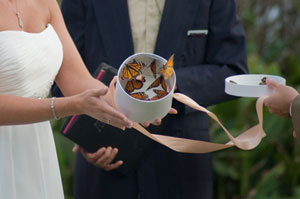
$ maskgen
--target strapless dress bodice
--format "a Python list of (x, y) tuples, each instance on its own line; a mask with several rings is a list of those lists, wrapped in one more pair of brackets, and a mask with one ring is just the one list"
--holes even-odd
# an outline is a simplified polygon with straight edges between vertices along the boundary
[(54, 29), (50, 23), (46, 28), (46, 29), (39, 33), (30, 33), (22, 31), (0, 31), (0, 94), (6, 94), (20, 96), (24, 97), (41, 98), (47, 97), (52, 84), (60, 68), (63, 57), (63, 52), (61, 43)]

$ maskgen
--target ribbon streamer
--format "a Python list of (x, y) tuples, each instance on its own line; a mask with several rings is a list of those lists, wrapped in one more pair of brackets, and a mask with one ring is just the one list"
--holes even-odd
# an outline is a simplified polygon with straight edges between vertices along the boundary
[[(262, 139), (266, 135), (263, 129), (263, 102), (266, 97), (261, 97), (257, 99), (256, 106), (256, 110), (259, 123), (256, 125), (245, 131), (238, 136), (234, 138), (230, 133), (219, 120), (217, 116), (212, 112), (201, 106), (193, 100), (187, 96), (183, 94), (179, 93), (174, 93), (173, 96), (176, 100), (196, 110), (204, 112), (210, 117), (216, 121), (222, 128), (226, 134), (230, 141), (224, 144), (221, 144), (191, 139), (179, 138), (171, 136), (160, 135), (156, 134), (152, 134), (143, 127), (138, 123), (134, 122), (133, 128), (153, 140), (171, 149), (178, 152), (189, 153), (205, 153), (212, 152), (235, 146), (243, 150), (250, 150), (258, 146)], [(111, 82), (109, 87), (111, 94), (112, 98), (112, 102), (114, 103), (115, 83), (117, 80), (116, 76)], [(115, 108), (117, 107), (113, 104)]]

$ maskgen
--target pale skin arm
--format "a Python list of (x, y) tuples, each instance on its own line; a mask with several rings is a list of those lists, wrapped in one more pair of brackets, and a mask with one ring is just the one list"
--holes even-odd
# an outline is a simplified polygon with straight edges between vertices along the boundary
[[(108, 102), (109, 95), (107, 95), (108, 89), (101, 83), (91, 77), (84, 65), (69, 35), (63, 22), (59, 7), (55, 0), (46, 0), (43, 2), (48, 3), (51, 17), (51, 21), (50, 22), (56, 31), (62, 43), (64, 51), (64, 58), (61, 69), (56, 79), (56, 82), (67, 97), (61, 98), (57, 98), (55, 101), (55, 109), (57, 116), (62, 117), (78, 114), (86, 114), (106, 123), (110, 119), (110, 124), (121, 129), (132, 126), (132, 122), (128, 120), (126, 116), (114, 109)], [(9, 95), (0, 95), (0, 125), (26, 124), (31, 123), (45, 121), (53, 118), (53, 117), (50, 107), (51, 99), (37, 99), (27, 98)], [(108, 149), (104, 148), (105, 154), (109, 154), (114, 157), (115, 150)], [(100, 157), (98, 162), (101, 162)], [(104, 98), (105, 94), (107, 99)]]
[[(85, 65), (84, 64), (75, 46), (66, 28), (59, 8), (55, 0), (48, 0), (50, 3), (51, 19), (51, 23), (57, 32), (63, 44), (64, 48), (64, 57), (63, 64), (59, 73), (56, 79), (56, 82), (66, 97), (67, 96), (73, 95), (83, 91), (89, 88), (102, 88), (106, 86), (100, 82), (92, 78), (85, 67), (81, 67)], [(122, 165), (123, 161), (112, 162), (118, 152), (118, 148), (107, 147), (103, 147), (94, 153), (90, 153), (81, 147), (77, 145), (73, 149), (74, 153), (80, 151), (85, 158), (86, 158), (88, 162), (107, 171), (115, 169)], [(102, 97), (108, 105), (112, 105), (111, 102), (112, 102), (110, 92), (106, 96)], [(161, 122), (161, 119), (157, 118), (153, 124), (158, 126)], [(178, 112), (174, 109), (170, 109), (170, 114), (175, 114)], [(110, 109), (115, 115), (120, 112)], [(145, 121), (144, 126), (148, 126), (151, 124)], [(129, 124), (127, 120), (126, 126), (131, 125), (131, 123)], [(124, 118), (123, 114), (121, 122)], [(117, 120), (117, 125), (119, 122)], [(109, 121), (113, 122), (112, 120)]]
[[(110, 119), (110, 124), (119, 128), (124, 129), (131, 126), (132, 122), (127, 119), (123, 114), (119, 112), (109, 105), (108, 101), (107, 88), (100, 82), (91, 77), (79, 55), (66, 29), (57, 2), (54, 0), (44, 0), (43, 2), (48, 6), (48, 10), (44, 9), (48, 19), (50, 20), (46, 22), (52, 24), (58, 35), (63, 46), (64, 59), (60, 70), (57, 76), (56, 81), (66, 97), (56, 99), (55, 106), (56, 115), (60, 117), (76, 114), (86, 114), (106, 123)], [(0, 95), (0, 125), (19, 124), (23, 124), (44, 121), (54, 118), (53, 117), (50, 107), (50, 99), (33, 99), (7, 95)], [(106, 95), (107, 97), (99, 97)]]

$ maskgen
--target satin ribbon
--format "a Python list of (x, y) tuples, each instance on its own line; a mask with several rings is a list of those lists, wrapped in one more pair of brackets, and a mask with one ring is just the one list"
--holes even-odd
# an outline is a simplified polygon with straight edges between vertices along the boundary
[[(187, 96), (183, 94), (179, 93), (174, 93), (173, 96), (176, 100), (196, 110), (204, 112), (210, 117), (217, 122), (226, 134), (230, 141), (224, 144), (221, 144), (209, 142), (190, 139), (180, 138), (169, 136), (154, 134), (149, 132), (142, 126), (138, 123), (134, 122), (133, 128), (153, 140), (171, 149), (178, 152), (189, 153), (206, 153), (216, 151), (235, 146), (240, 149), (245, 150), (250, 150), (258, 146), (262, 139), (266, 135), (263, 129), (263, 102), (266, 97), (261, 97), (257, 99), (256, 105), (256, 109), (258, 120), (258, 124), (245, 131), (238, 136), (234, 138), (230, 133), (219, 120), (217, 116), (212, 112), (201, 106), (193, 100)], [(111, 82), (109, 87), (111, 94), (112, 98), (112, 102), (114, 102), (115, 84), (117, 77), (115, 77)]]

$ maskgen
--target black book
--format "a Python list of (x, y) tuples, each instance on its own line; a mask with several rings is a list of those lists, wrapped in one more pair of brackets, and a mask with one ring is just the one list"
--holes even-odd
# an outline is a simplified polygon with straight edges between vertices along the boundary
[[(155, 142), (134, 129), (127, 129), (124, 131), (97, 120), (86, 115), (80, 115), (78, 116), (74, 116), (67, 118), (61, 130), (61, 134), (67, 137), (90, 152), (95, 152), (101, 147), (106, 146), (116, 147), (120, 150), (113, 161), (114, 162), (119, 160), (123, 160), (123, 164), (116, 171), (126, 175), (130, 175), (136, 171), (140, 164), (154, 146)], [(94, 75), (97, 79), (101, 81), (108, 86), (112, 78), (117, 74), (117, 70), (111, 66), (104, 63), (101, 63)], [(163, 126), (156, 127), (152, 125), (146, 129), (152, 132), (157, 132), (163, 128)]]

